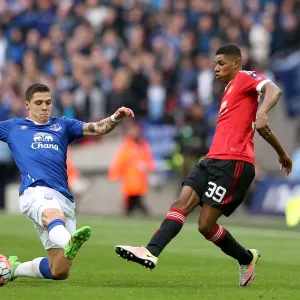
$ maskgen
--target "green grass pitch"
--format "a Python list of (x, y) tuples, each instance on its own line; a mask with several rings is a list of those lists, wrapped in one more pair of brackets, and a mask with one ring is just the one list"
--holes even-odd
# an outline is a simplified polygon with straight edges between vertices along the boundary
[[(153, 271), (149, 271), (139, 265), (127, 262), (116, 256), (114, 249), (115, 244), (145, 245), (160, 223), (160, 220), (152, 220), (92, 217), (79, 217), (77, 226), (90, 225), (93, 229), (91, 238), (83, 247), (74, 261), (70, 277), (65, 281), (51, 281), (39, 279), (31, 279), (19, 278), (0, 289), (0, 300), (69, 299), (74, 300), (107, 299), (154, 300), (181, 299), (228, 299), (232, 300), (245, 299), (300, 299), (300, 234), (296, 231), (266, 228), (262, 224), (256, 228), (242, 227), (233, 224), (225, 225), (241, 244), (249, 248), (257, 248), (262, 252), (262, 257), (257, 269), (256, 278), (251, 287), (242, 288), (238, 287), (238, 264), (232, 259), (224, 255), (217, 247), (203, 239), (197, 231), (197, 222), (187, 222), (182, 231), (165, 250), (160, 257), (158, 265)], [(39, 239), (32, 224), (22, 217), (12, 217), (0, 214), (0, 253), (7, 255), (18, 255), (22, 261), (30, 260), (45, 255)]]

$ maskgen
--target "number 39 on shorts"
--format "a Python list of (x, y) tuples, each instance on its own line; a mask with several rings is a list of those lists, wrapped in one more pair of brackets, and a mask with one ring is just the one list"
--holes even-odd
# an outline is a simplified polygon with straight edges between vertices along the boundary
[(208, 181), (208, 188), (205, 194), (208, 198), (212, 198), (215, 201), (219, 203), (221, 203), (225, 195), (227, 190), (224, 187), (220, 186), (219, 186), (215, 183), (210, 181), (209, 183)]

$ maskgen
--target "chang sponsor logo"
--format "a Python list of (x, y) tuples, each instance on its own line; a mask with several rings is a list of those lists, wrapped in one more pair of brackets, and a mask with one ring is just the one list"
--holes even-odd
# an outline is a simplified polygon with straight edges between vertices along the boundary
[(59, 148), (57, 144), (53, 143), (53, 137), (51, 134), (43, 132), (39, 132), (35, 134), (33, 138), (33, 143), (31, 144), (31, 148), (35, 150), (42, 149), (52, 149), (58, 151)]

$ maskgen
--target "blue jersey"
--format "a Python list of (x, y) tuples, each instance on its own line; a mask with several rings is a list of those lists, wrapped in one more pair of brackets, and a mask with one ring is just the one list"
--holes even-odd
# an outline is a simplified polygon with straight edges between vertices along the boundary
[(22, 183), (19, 190), (20, 194), (28, 187), (39, 186), (45, 186), (57, 190), (71, 201), (74, 201), (73, 196), (69, 193), (66, 162), (68, 145), (73, 141), (83, 136), (83, 122), (76, 120), (62, 117), (60, 118), (51, 118), (47, 124), (37, 124), (31, 120), (15, 118), (6, 121), (0, 122), (0, 140), (7, 143), (18, 166), (22, 175)]

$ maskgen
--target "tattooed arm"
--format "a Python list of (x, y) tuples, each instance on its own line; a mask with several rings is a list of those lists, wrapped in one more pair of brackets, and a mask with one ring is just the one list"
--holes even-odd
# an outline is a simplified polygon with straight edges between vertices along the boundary
[(94, 136), (103, 135), (108, 133), (113, 130), (116, 126), (125, 116), (134, 117), (134, 112), (130, 109), (125, 107), (121, 107), (110, 117), (109, 117), (98, 122), (88, 123), (84, 124), (83, 127), (83, 135), (86, 136)]
[(114, 129), (118, 123), (119, 122), (116, 122), (112, 121), (111, 117), (110, 117), (97, 122), (84, 124), (83, 128), (83, 132), (84, 136), (92, 136), (103, 135), (108, 133)]

